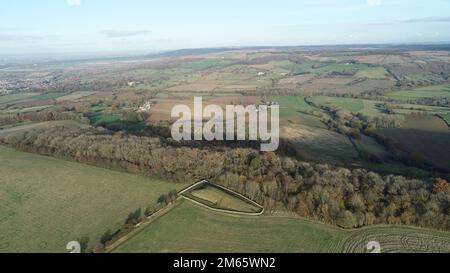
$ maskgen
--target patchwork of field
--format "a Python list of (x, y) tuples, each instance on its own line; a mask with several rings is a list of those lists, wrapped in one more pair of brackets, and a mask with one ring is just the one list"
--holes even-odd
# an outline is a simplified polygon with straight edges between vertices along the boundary
[(450, 252), (450, 233), (403, 227), (373, 227), (360, 230), (344, 230), (330, 226), (298, 218), (275, 216), (245, 217), (214, 212), (183, 200), (182, 203), (176, 207), (170, 212), (155, 221), (138, 234), (117, 248), (114, 252), (123, 253), (196, 253), (202, 252), (213, 253), (315, 253), (368, 252), (367, 245), (370, 241), (380, 241), (382, 252)]
[[(166, 125), (173, 121), (171, 111), (178, 103), (192, 107), (194, 95), (203, 97), (205, 105), (258, 105), (276, 101), (280, 106), (281, 135), (284, 152), (295, 154), (299, 159), (355, 168), (361, 167), (384, 174), (430, 177), (430, 171), (409, 166), (395, 160), (390, 152), (373, 138), (363, 135), (355, 139), (326, 126), (333, 117), (318, 106), (330, 106), (353, 114), (360, 113), (370, 117), (405, 120), (400, 128), (378, 129), (378, 133), (395, 141), (418, 162), (427, 162), (441, 171), (450, 171), (450, 108), (416, 104), (420, 103), (447, 105), (445, 99), (431, 103), (422, 99), (441, 97), (450, 98), (450, 86), (448, 82), (448, 63), (450, 59), (447, 51), (407, 51), (383, 49), (357, 50), (305, 50), (265, 49), (170, 57), (140, 61), (111, 61), (75, 64), (59, 64), (14, 70), (1, 70), (0, 81), (2, 90), (22, 92), (0, 96), (0, 115), (5, 115), (46, 111), (69, 111), (88, 118), (91, 125), (131, 134), (144, 133), (153, 125)], [(0, 146), (0, 252), (66, 252), (66, 243), (87, 236), (91, 249), (107, 230), (116, 231), (131, 211), (153, 205), (162, 194), (188, 186), (16, 151)], [(258, 217), (226, 214), (211, 210), (215, 209), (258, 214), (261, 208), (217, 187), (202, 187), (189, 192), (190, 199), (208, 206), (209, 210), (185, 200), (179, 200), (179, 205), (118, 248), (117, 252), (365, 252), (369, 241), (381, 242), (383, 252), (450, 252), (450, 233), (403, 227), (374, 227), (351, 231), (296, 218), (267, 215)], [(56, 121), (37, 123), (26, 121), (19, 124), (5, 124), (0, 131), (0, 137), (9, 137), (31, 130), (62, 126), (73, 128), (89, 126), (75, 121)], [(137, 113), (143, 102), (150, 102), (150, 113)], [(391, 103), (395, 114), (388, 114)], [(45, 90), (33, 94), (29, 90)], [(409, 115), (419, 112), (423, 115)]]
[(78, 240), (83, 237), (89, 237), (89, 248), (98, 244), (101, 236), (108, 230), (116, 230), (123, 225), (128, 214), (139, 208), (145, 208), (150, 205), (154, 205), (160, 196), (172, 190), (179, 190), (187, 185), (172, 183), (160, 180), (90, 166), (17, 151), (0, 146), (0, 252), (66, 252), (66, 244), (70, 241)]

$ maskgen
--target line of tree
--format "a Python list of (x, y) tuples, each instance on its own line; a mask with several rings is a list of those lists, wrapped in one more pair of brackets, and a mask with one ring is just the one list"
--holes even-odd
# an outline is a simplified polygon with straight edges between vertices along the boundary
[(75, 120), (87, 123), (90, 122), (82, 114), (78, 114), (74, 112), (49, 111), (48, 111), (44, 111), (40, 112), (19, 113), (0, 116), (0, 126), (12, 125), (28, 121), (35, 122), (55, 121), (60, 120)]
[[(100, 238), (99, 244), (96, 245), (92, 251), (96, 253), (104, 252), (106, 247), (112, 243), (133, 231), (139, 224), (143, 223), (144, 219), (143, 217), (144, 215), (147, 219), (159, 211), (160, 211), (172, 203), (177, 199), (178, 195), (176, 190), (171, 190), (168, 194), (164, 194), (159, 197), (157, 203), (154, 205), (147, 207), (143, 215), (141, 207), (129, 214), (124, 223), (122, 227), (114, 232), (107, 230)], [(87, 242), (84, 236), (82, 239), (84, 240), (82, 246), (83, 252), (88, 252), (87, 246), (88, 240)]]

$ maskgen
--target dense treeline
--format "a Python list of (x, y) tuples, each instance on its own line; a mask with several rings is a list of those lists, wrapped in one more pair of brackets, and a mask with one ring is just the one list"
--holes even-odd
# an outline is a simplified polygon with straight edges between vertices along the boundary
[(83, 117), (83, 115), (72, 112), (48, 111), (41, 112), (21, 113), (0, 116), (0, 126), (11, 125), (21, 123), (26, 121), (39, 122), (51, 121), (64, 120), (75, 120), (84, 122), (88, 123), (87, 119)]
[(160, 176), (175, 181), (187, 181), (191, 182), (207, 179), (235, 190), (264, 205), (267, 210), (279, 209), (292, 211), (301, 216), (348, 228), (377, 224), (403, 224), (450, 230), (450, 186), (446, 181), (437, 179), (424, 180), (409, 180), (400, 176), (389, 176), (383, 177), (375, 173), (360, 169), (352, 170), (325, 165), (302, 162), (286, 157), (281, 157), (273, 153), (261, 153), (252, 149), (239, 149), (215, 148), (204, 149), (185, 147), (175, 147), (164, 144), (157, 138), (132, 136), (122, 133), (111, 133), (106, 130), (89, 128), (85, 129), (54, 128), (48, 130), (36, 131), (2, 139), (1, 142), (22, 150), (74, 160), (81, 162), (116, 168), (122, 168), (128, 171)]

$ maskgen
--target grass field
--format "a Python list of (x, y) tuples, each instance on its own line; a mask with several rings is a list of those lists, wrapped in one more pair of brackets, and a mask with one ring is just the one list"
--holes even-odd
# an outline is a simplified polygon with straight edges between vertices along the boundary
[(170, 183), (165, 181), (109, 170), (32, 154), (24, 153), (0, 146), (0, 252), (67, 252), (65, 248), (67, 243), (85, 236), (89, 237), (89, 243), (91, 247), (97, 244), (101, 235), (109, 229), (115, 231), (123, 224), (128, 214), (139, 208), (145, 209), (147, 206), (155, 204), (160, 195), (174, 189), (179, 190), (187, 185)]
[(121, 116), (117, 115), (113, 115), (104, 113), (101, 111), (97, 111), (92, 113), (88, 116), (90, 121), (92, 125), (109, 124), (111, 124), (119, 122), (121, 120)]
[(449, 126), (450, 126), (450, 113), (446, 113), (444, 114), (439, 114), (440, 117), (446, 121)]
[(373, 227), (354, 231), (344, 230), (330, 226), (298, 218), (265, 216), (256, 217), (234, 216), (213, 212), (193, 204), (188, 201), (182, 201), (182, 203), (170, 212), (155, 221), (138, 234), (117, 248), (114, 252), (125, 253), (159, 253), (163, 252), (188, 253), (206, 252), (211, 253), (253, 253), (272, 253), (349, 252), (367, 252), (366, 247), (370, 241), (378, 240), (381, 244), (383, 252), (450, 252), (450, 233), (403, 227)]
[(315, 102), (321, 105), (333, 106), (355, 113), (360, 112), (364, 109), (364, 105), (363, 100), (359, 99), (345, 98), (338, 97), (317, 96), (313, 97), (314, 102)]
[(218, 59), (201, 59), (203, 60), (199, 60), (188, 62), (182, 63), (180, 66), (180, 68), (185, 69), (187, 69), (195, 71), (199, 71), (203, 70), (222, 64), (226, 64), (229, 62)]
[(356, 77), (359, 78), (381, 79), (385, 79), (388, 75), (388, 73), (385, 68), (381, 67), (376, 67), (372, 68), (362, 69), (356, 73)]
[(278, 102), (280, 107), (280, 117), (282, 121), (286, 121), (300, 125), (304, 125), (312, 127), (325, 128), (327, 127), (320, 121), (319, 115), (326, 119), (329, 115), (320, 109), (311, 106), (306, 102), (304, 97), (300, 96), (273, 96), (268, 98), (265, 100)]
[(386, 96), (389, 98), (401, 101), (405, 101), (416, 100), (424, 98), (439, 97), (450, 97), (450, 85), (439, 85), (437, 86), (433, 86), (421, 88), (413, 89), (415, 90), (405, 91), (399, 91), (390, 93)]
[(0, 96), (0, 104), (3, 104), (10, 103), (26, 99), (36, 96), (36, 93), (20, 93), (16, 94), (6, 95)]
[(50, 93), (46, 93), (35, 96), (34, 96), (30, 99), (35, 100), (41, 100), (56, 99), (61, 97), (65, 95), (65, 93), (57, 92), (52, 92)]
[(198, 186), (182, 194), (185, 195), (184, 196), (209, 207), (215, 209), (224, 210), (233, 212), (254, 213), (258, 213), (262, 212), (262, 208), (257, 206), (246, 200), (237, 196), (231, 192), (226, 191), (217, 186), (206, 183)]
[(140, 233), (118, 248), (115, 252), (173, 252), (178, 253), (219, 252), (276, 252), (306, 252), (315, 251), (324, 252), (341, 250), (340, 243), (345, 237), (345, 232), (327, 226), (294, 219), (265, 217), (251, 217), (231, 216), (214, 212), (193, 204), (188, 201), (183, 201), (183, 203), (161, 218), (157, 220)]

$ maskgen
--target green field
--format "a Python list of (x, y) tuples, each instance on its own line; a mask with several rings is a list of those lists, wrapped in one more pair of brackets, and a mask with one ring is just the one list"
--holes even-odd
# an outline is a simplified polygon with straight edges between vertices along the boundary
[(335, 106), (342, 109), (355, 113), (360, 112), (365, 108), (363, 100), (359, 99), (345, 98), (338, 97), (316, 96), (312, 98), (314, 102), (320, 105)]
[(3, 104), (10, 103), (26, 99), (36, 96), (36, 93), (18, 93), (16, 94), (6, 95), (0, 96), (0, 104)]
[(313, 107), (306, 102), (304, 97), (298, 96), (273, 96), (268, 98), (265, 100), (278, 102), (280, 107), (280, 117), (282, 121), (289, 121), (289, 123), (293, 123), (306, 126), (322, 128), (326, 128), (326, 126), (321, 122), (319, 117), (326, 118), (330, 116), (324, 112), (320, 109)]
[(0, 252), (66, 252), (66, 246), (67, 242), (79, 239), (84, 236), (90, 237), (89, 243), (90, 247), (98, 244), (100, 236), (110, 229), (114, 231), (122, 226), (128, 214), (139, 208), (145, 209), (147, 206), (155, 204), (160, 195), (164, 194), (174, 189), (179, 190), (187, 185), (171, 183), (164, 181), (90, 166), (27, 153), (20, 152), (0, 146)]
[(450, 127), (450, 113), (445, 113), (447, 114), (439, 114), (439, 116), (445, 120)]
[(361, 70), (357, 72), (356, 77), (359, 78), (379, 79), (386, 79), (384, 78), (388, 77), (388, 73), (385, 68), (381, 67), (375, 67), (371, 68), (361, 69)]
[(218, 59), (201, 59), (203, 60), (199, 60), (188, 62), (183, 63), (178, 67), (182, 69), (187, 69), (195, 71), (199, 71), (207, 69), (216, 66), (220, 64), (225, 64), (229, 62)]
[(92, 125), (109, 124), (113, 124), (121, 121), (121, 116), (117, 115), (113, 115), (104, 113), (101, 111), (97, 111), (92, 113), (88, 116), (90, 121)]
[(401, 91), (393, 92), (388, 94), (387, 97), (395, 100), (404, 101), (416, 100), (424, 98), (441, 97), (450, 97), (450, 85), (437, 85), (439, 86), (435, 86), (419, 88), (413, 90), (407, 91)]
[(322, 252), (337, 251), (341, 249), (340, 243), (345, 237), (345, 232), (326, 225), (312, 223), (295, 219), (271, 217), (255, 217), (233, 216), (217, 213), (193, 204), (188, 201), (183, 201), (183, 203), (164, 216), (158, 219), (139, 234), (128, 241), (117, 249), (116, 252), (158, 252), (193, 253), (204, 252), (258, 252), (304, 252), (317, 251)]
[(368, 252), (365, 248), (370, 241), (378, 240), (382, 246), (382, 252), (450, 252), (450, 233), (403, 227), (373, 227), (360, 230), (350, 231), (298, 218), (267, 216), (253, 217), (235, 216), (214, 212), (193, 204), (188, 201), (183, 202), (167, 214), (156, 220), (136, 235), (117, 248), (114, 252), (125, 253), (159, 253), (163, 252), (186, 253), (196, 253), (200, 252), (215, 253), (294, 253), (327, 252), (337, 253), (344, 252)]

